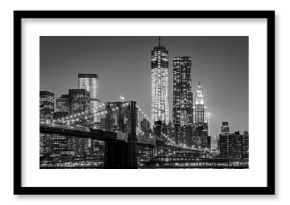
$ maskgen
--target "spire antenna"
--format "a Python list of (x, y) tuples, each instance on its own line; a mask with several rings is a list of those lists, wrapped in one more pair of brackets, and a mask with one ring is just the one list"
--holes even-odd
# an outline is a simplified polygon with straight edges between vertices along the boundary
[(200, 85), (200, 81), (199, 80), (198, 85)]
[(161, 45), (161, 39), (160, 35), (158, 39), (159, 43), (159, 48)]

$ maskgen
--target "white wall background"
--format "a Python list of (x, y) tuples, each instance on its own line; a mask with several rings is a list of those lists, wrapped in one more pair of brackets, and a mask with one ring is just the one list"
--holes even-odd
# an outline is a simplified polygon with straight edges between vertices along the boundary
[[(18, 0), (12, 0), (8, 1), (1, 1), (0, 6), (0, 34), (1, 78), (0, 82), (1, 88), (1, 98), (0, 102), (1, 114), (0, 120), (1, 138), (2, 138), (0, 151), (1, 161), (0, 184), (1, 188), (0, 193), (0, 198), (1, 204), (72, 204), (127, 204), (168, 204), (224, 204), (289, 204), (290, 200), (289, 192), (290, 180), (290, 168), (287, 149), (290, 144), (290, 140), (288, 126), (289, 107), (290, 97), (289, 93), (290, 83), (288, 79), (290, 72), (290, 67), (288, 59), (290, 43), (290, 16), (289, 7), (287, 1), (251, 0), (232, 1), (230, 0), (200, 0), (196, 1), (190, 0), (177, 0), (179, 1), (167, 0), (160, 1), (152, 0), (146, 0), (142, 2), (131, 0), (114, 1), (110, 0), (98, 2), (95, 0), (77, 1), (73, 0), (61, 0), (40, 1), (28, 0), (24, 1)], [(276, 109), (276, 175), (276, 196), (14, 196), (13, 193), (13, 98), (13, 10), (161, 10), (166, 10), (276, 10), (276, 100), (277, 104)]]

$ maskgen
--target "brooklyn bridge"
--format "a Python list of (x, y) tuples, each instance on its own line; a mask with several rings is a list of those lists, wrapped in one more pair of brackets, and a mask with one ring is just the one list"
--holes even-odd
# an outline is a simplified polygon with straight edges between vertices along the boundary
[[(241, 159), (217, 158), (209, 156), (206, 150), (187, 146), (183, 144), (178, 144), (162, 131), (162, 121), (152, 123), (135, 101), (119, 101), (117, 102), (109, 102), (99, 105), (94, 110), (86, 111), (50, 121), (40, 122), (40, 134), (42, 137), (42, 141), (55, 141), (52, 143), (57, 144), (57, 148), (58, 154), (61, 150), (61, 146), (58, 139), (75, 140), (96, 141), (100, 144), (91, 143), (90, 147), (98, 146), (103, 154), (99, 156), (96, 155), (88, 156), (84, 159), (62, 158), (62, 160), (51, 160), (41, 155), (40, 168), (94, 168), (117, 169), (154, 168), (247, 168), (248, 164), (247, 160)], [(150, 122), (153, 129), (152, 133), (144, 133), (139, 127), (141, 116)], [(105, 120), (104, 127), (98, 128), (91, 124), (92, 118), (102, 116)]]

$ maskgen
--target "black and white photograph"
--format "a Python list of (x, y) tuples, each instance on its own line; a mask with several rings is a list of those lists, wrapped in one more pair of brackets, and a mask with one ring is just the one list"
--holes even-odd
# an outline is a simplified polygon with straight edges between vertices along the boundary
[(14, 11), (14, 171), (14, 194), (97, 194), (183, 195), (214, 194), (275, 194), (275, 110), (274, 27), (275, 11), (270, 11)]
[(249, 128), (249, 36), (39, 36), (40, 54), (40, 95), (39, 120), (40, 124), (39, 147), (39, 169), (233, 169), (251, 169), (249, 162), (249, 142), (251, 135)]

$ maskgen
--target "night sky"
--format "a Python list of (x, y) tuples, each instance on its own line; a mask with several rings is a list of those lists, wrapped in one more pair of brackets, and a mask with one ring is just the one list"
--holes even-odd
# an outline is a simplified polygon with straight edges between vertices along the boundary
[[(150, 57), (152, 48), (158, 45), (158, 37), (154, 36), (136, 37), (131, 36), (125, 37), (120, 37), (116, 36), (108, 37), (93, 36), (75, 37), (47, 36), (49, 37), (40, 37), (40, 89), (54, 92), (57, 99), (61, 94), (68, 93), (68, 89), (73, 88), (77, 88), (78, 84), (77, 77), (79, 73), (96, 73), (99, 77), (99, 87), (100, 99), (102, 102), (111, 101), (118, 101), (120, 95), (124, 96), (128, 100), (136, 100), (146, 114), (150, 117), (151, 95), (151, 66)], [(193, 91), (195, 91), (199, 80), (203, 87), (206, 106), (206, 112), (211, 112), (211, 123), (210, 127), (212, 136), (219, 134), (222, 121), (229, 121), (230, 132), (238, 131), (242, 132), (248, 129), (248, 37), (244, 36), (226, 37), (197, 36), (191, 37), (178, 36), (180, 37), (161, 37), (162, 43), (169, 52), (169, 94), (170, 118), (172, 118), (172, 74), (173, 70), (172, 65), (172, 60), (174, 56), (188, 56), (192, 57), (192, 79)]]

